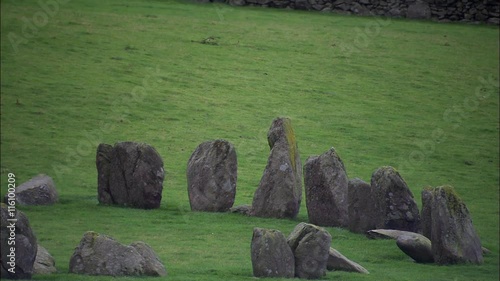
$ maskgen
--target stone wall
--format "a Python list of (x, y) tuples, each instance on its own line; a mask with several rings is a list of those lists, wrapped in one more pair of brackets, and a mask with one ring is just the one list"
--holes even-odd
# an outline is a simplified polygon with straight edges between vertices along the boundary
[(471, 1), (461, 0), (404, 0), (402, 1), (390, 0), (296, 0), (226, 0), (229, 4), (237, 6), (256, 6), (293, 9), (306, 10), (313, 10), (325, 12), (333, 12), (345, 14), (349, 14), (396, 17), (405, 17), (415, 19), (431, 19), (446, 22), (450, 21), (471, 22), (480, 22), (494, 24), (499, 24), (500, 12), (500, 1), (496, 0), (475, 0)]

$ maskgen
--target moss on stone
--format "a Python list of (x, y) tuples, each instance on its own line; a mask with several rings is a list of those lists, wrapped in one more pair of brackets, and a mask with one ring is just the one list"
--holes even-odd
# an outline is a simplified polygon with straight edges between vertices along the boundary
[(456, 192), (453, 187), (448, 185), (444, 185), (436, 188), (435, 191), (437, 193), (446, 199), (446, 202), (448, 210), (453, 211), (453, 213), (457, 214), (462, 212), (464, 205), (463, 201), (462, 200)]
[(291, 120), (287, 118), (283, 118), (283, 125), (285, 133), (289, 148), (289, 152), (291, 160), (291, 163), (294, 169), (296, 168), (297, 162), (296, 164), (297, 150), (297, 145), (295, 137), (294, 131), (291, 124)]

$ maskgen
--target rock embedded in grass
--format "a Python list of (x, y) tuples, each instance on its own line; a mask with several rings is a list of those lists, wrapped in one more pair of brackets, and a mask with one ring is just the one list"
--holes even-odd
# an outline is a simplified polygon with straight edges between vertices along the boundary
[(430, 235), (430, 239), (432, 242), (432, 251), (435, 262), (439, 264), (473, 263), (478, 264), (483, 263), (483, 253), (480, 239), (475, 230), (471, 219), (469, 211), (462, 199), (457, 195), (453, 187), (449, 186), (442, 186), (434, 188), (426, 188), (423, 192), (422, 198), (423, 204), (422, 208), (425, 210), (423, 219), (424, 223), (424, 234)]
[[(58, 200), (58, 194), (53, 180), (49, 175), (41, 174), (34, 177), (28, 181), (16, 187), (15, 193), (16, 197), (16, 203), (20, 205), (50, 205), (55, 204)], [(8, 200), (7, 194), (4, 199), (6, 203)]]
[(347, 227), (349, 223), (348, 210), (348, 179), (343, 162), (333, 147), (331, 149), (319, 156), (312, 156), (308, 158), (304, 166), (304, 175), (306, 204), (310, 223), (321, 226), (340, 227)]
[(352, 272), (362, 273), (365, 274), (369, 274), (369, 271), (357, 263), (349, 259), (333, 248), (329, 248), (329, 254), (328, 258), (327, 267), (328, 270), (332, 270)]
[(253, 274), (256, 277), (292, 278), (295, 276), (295, 262), (293, 253), (285, 237), (281, 232), (277, 230), (258, 228), (254, 228), (251, 246), (251, 255)]
[(235, 150), (232, 144), (225, 140), (214, 140), (201, 143), (192, 154), (188, 162), (187, 169), (187, 179), (189, 199), (191, 210), (196, 211), (221, 212), (228, 211), (233, 205), (236, 195), (237, 173), (237, 158)]
[(413, 259), (416, 263), (433, 263), (434, 261), (432, 250), (432, 245), (430, 240), (426, 237), (416, 233), (409, 235), (405, 234), (398, 237), (396, 241), (397, 246), (406, 254)]
[[(31, 279), (33, 272), (34, 264), (37, 254), (37, 239), (30, 226), (29, 221), (25, 214), (21, 211), (10, 208), (5, 204), (1, 202), (1, 218), (0, 243), (1, 279)], [(16, 220), (18, 221), (10, 221), (10, 219)], [(11, 237), (15, 237), (13, 241)], [(15, 244), (11, 243), (15, 240)]]
[(324, 229), (315, 225), (306, 223), (299, 223), (294, 229), (287, 239), (295, 258), (295, 276), (300, 278), (313, 279), (318, 279), (326, 274), (329, 252), (331, 241), (331, 235)]
[(252, 215), (262, 217), (287, 218), (295, 218), (299, 211), (302, 195), (302, 166), (294, 132), (291, 124), (291, 120), (287, 118), (275, 118), (268, 132), (268, 143), (271, 149), (270, 156), (259, 185), (254, 195), (252, 206)]
[(76, 248), (70, 260), (69, 267), (70, 273), (90, 275), (123, 276), (163, 276), (167, 275), (166, 269), (152, 249), (148, 245), (143, 242), (135, 242), (128, 246), (121, 244), (108, 236), (89, 231), (85, 233), (79, 244)]
[(49, 274), (57, 272), (57, 270), (55, 266), (55, 261), (54, 259), (46, 249), (40, 245), (38, 245), (36, 259), (35, 258), (34, 269), (34, 274)]
[(373, 197), (375, 201), (373, 210), (374, 216), (375, 228), (403, 230), (417, 233), (421, 231), (421, 226), (419, 210), (412, 193), (406, 183), (397, 171), (392, 167), (387, 166), (377, 169), (373, 174), (371, 180), (371, 185)]
[(163, 160), (156, 150), (148, 144), (131, 142), (121, 142), (112, 147), (106, 144), (100, 144), (97, 149), (96, 160), (96, 165), (98, 173), (98, 199), (101, 204), (113, 204), (138, 208), (148, 209), (159, 208), (161, 203), (164, 177)]

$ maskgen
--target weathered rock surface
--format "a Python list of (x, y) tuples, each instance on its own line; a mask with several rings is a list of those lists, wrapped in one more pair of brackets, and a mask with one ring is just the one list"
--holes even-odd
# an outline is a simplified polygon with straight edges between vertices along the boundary
[(38, 245), (36, 258), (34, 264), (34, 274), (51, 274), (57, 272), (57, 270), (55, 266), (55, 260), (45, 248), (39, 245)]
[(433, 189), (427, 189), (426, 199), (423, 202), (423, 210), (430, 210), (425, 213), (424, 221), (430, 221), (430, 229), (425, 230), (426, 233), (430, 233), (432, 244), (432, 250), (434, 259), (437, 264), (473, 263), (478, 264), (483, 263), (483, 257), (480, 239), (475, 230), (471, 219), (469, 211), (465, 204), (459, 197), (451, 186), (441, 186)]
[(295, 262), (293, 253), (284, 235), (280, 231), (260, 228), (254, 228), (251, 246), (251, 256), (253, 271), (253, 275), (256, 277), (269, 277), (292, 278), (295, 276)]
[(338, 251), (332, 248), (329, 249), (329, 254), (328, 258), (327, 267), (328, 270), (333, 270), (353, 272), (361, 273), (365, 274), (369, 274), (369, 271), (357, 263), (349, 259), (343, 255)]
[[(20, 205), (52, 205), (58, 201), (58, 195), (53, 179), (47, 175), (41, 174), (34, 177), (28, 181), (16, 187), (15, 191), (16, 199), (16, 203)], [(8, 203), (8, 194), (6, 194), (4, 202)]]
[(426, 237), (418, 233), (397, 230), (387, 229), (375, 229), (367, 232), (367, 237), (374, 239), (392, 239), (396, 240), (397, 246), (406, 254), (414, 260), (419, 263), (430, 263), (434, 262), (432, 251), (432, 245), (430, 240)]
[(300, 223), (294, 229), (287, 239), (295, 258), (295, 276), (300, 278), (313, 279), (318, 279), (326, 274), (329, 252), (331, 241), (331, 235), (323, 228), (307, 223)]
[(235, 206), (229, 209), (231, 210), (228, 210), (232, 213), (237, 213), (249, 216), (251, 215), (252, 207), (253, 206), (247, 205), (242, 205), (238, 206)]
[(304, 176), (305, 186), (306, 204), (310, 223), (321, 226), (342, 227), (348, 226), (349, 219), (348, 214), (348, 180), (344, 165), (333, 146), (330, 150), (319, 156), (313, 156), (308, 158), (304, 167)]
[(434, 261), (431, 242), (429, 239), (422, 235), (415, 233), (411, 235), (402, 235), (397, 238), (396, 243), (399, 248), (416, 262), (419, 263), (433, 263)]
[(258, 188), (254, 195), (252, 207), (252, 215), (263, 217), (286, 218), (295, 218), (299, 211), (302, 194), (302, 166), (298, 149), (290, 119), (286, 118), (278, 118), (274, 120), (268, 133), (268, 142), (271, 150), (267, 165), (265, 169)]
[(96, 162), (98, 174), (98, 199), (101, 204), (114, 204), (146, 209), (159, 208), (161, 202), (164, 176), (163, 161), (157, 151), (152, 147), (146, 144), (131, 142), (121, 142), (112, 147), (106, 144), (100, 144), (97, 149)]
[(167, 274), (164, 267), (152, 249), (146, 244), (142, 242), (136, 242), (129, 246), (123, 245), (114, 240), (110, 237), (89, 231), (85, 233), (80, 243), (75, 250), (71, 258), (69, 267), (70, 273), (93, 275), (124, 276), (139, 276), (143, 275), (152, 276), (163, 276)]
[[(37, 240), (30, 226), (29, 221), (25, 214), (21, 211), (8, 208), (7, 204), (1, 203), (1, 219), (0, 240), (0, 249), (1, 277), (3, 279), (31, 279), (34, 264), (37, 253)], [(8, 243), (14, 239), (10, 237), (15, 237), (15, 250), (13, 253), (11, 249), (14, 245)]]
[(413, 232), (396, 230), (390, 229), (373, 229), (375, 230), (370, 230), (366, 233), (368, 238), (375, 239), (396, 239), (400, 236), (404, 235), (408, 235), (419, 234)]
[(360, 233), (364, 233), (369, 230), (375, 228), (375, 222), (374, 213), (375, 205), (372, 195), (372, 190), (370, 185), (360, 179), (356, 178), (348, 181), (348, 211), (349, 223), (348, 227), (351, 232)]
[(236, 194), (237, 172), (237, 158), (235, 150), (232, 144), (224, 140), (216, 140), (202, 143), (198, 146), (189, 159), (187, 167), (187, 175), (188, 191), (191, 210), (196, 211), (221, 212), (228, 211), (233, 205)]
[(375, 206), (374, 212), (375, 218), (375, 224), (376, 228), (387, 229), (392, 229), (403, 230), (413, 232), (420, 232), (421, 228), (419, 211), (412, 193), (406, 183), (395, 169), (389, 166), (385, 166), (380, 168), (373, 173), (371, 180), (371, 184)]

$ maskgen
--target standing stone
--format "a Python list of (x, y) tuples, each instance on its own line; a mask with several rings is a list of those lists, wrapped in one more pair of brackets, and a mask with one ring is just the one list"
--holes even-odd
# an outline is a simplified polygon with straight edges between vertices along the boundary
[(323, 228), (307, 223), (300, 223), (294, 229), (287, 239), (290, 246), (295, 257), (295, 276), (300, 278), (311, 279), (318, 279), (326, 274), (329, 252), (331, 241), (331, 235)]
[(330, 150), (319, 156), (313, 156), (308, 158), (304, 167), (304, 176), (305, 186), (306, 204), (310, 223), (321, 226), (344, 227), (348, 226), (348, 180), (344, 165), (333, 147)]
[(109, 179), (110, 179), (111, 162), (113, 150), (113, 146), (108, 144), (102, 143), (98, 145), (96, 156), (96, 164), (98, 176), (98, 201), (102, 204), (110, 205), (114, 203), (113, 199), (111, 195)]
[(473, 226), (469, 211), (465, 204), (459, 197), (451, 186), (441, 186), (430, 190), (430, 197), (423, 201), (424, 209), (430, 208), (430, 216), (424, 218), (424, 221), (431, 220), (430, 229), (433, 255), (436, 263), (441, 264), (472, 263), (479, 264), (483, 262), (483, 257), (480, 239), (477, 234)]
[(251, 246), (251, 256), (253, 271), (253, 275), (256, 277), (264, 277), (293, 278), (295, 275), (295, 262), (293, 253), (285, 237), (280, 231), (260, 228), (254, 228)]
[[(16, 199), (16, 203), (20, 205), (50, 205), (55, 204), (58, 200), (58, 195), (53, 179), (47, 175), (41, 174), (34, 177), (28, 181), (16, 187), (15, 191)], [(6, 194), (5, 199), (6, 204), (8, 199)]]
[(237, 157), (233, 145), (224, 140), (216, 140), (202, 143), (198, 146), (189, 159), (187, 169), (187, 180), (189, 197), (191, 210), (196, 211), (221, 212), (229, 210), (233, 205), (236, 194), (237, 170)]
[(146, 209), (159, 208), (161, 202), (164, 176), (163, 161), (157, 151), (152, 147), (146, 144), (131, 142), (119, 142), (111, 150), (109, 145), (101, 144), (98, 148), (96, 158), (96, 164), (98, 171), (98, 199), (101, 204), (114, 204)]
[(55, 267), (55, 261), (54, 259), (46, 249), (40, 245), (38, 245), (36, 258), (34, 264), (34, 274), (49, 274), (57, 272), (57, 270)]
[(412, 193), (406, 183), (395, 169), (389, 166), (385, 166), (380, 168), (373, 173), (371, 180), (371, 186), (373, 190), (375, 205), (374, 216), (375, 214), (375, 228), (403, 230), (413, 232), (420, 232), (421, 228), (420, 223), (420, 217), (418, 208)]
[[(25, 214), (21, 211), (10, 208), (10, 210), (6, 204), (2, 203), (1, 204), (0, 252), (1, 274), (1, 279), (31, 279), (33, 272), (33, 268), (37, 253), (37, 240), (30, 226), (29, 221)], [(15, 237), (15, 245), (9, 244), (9, 241), (13, 241), (11, 237)], [(10, 221), (15, 218), (18, 221)], [(10, 251), (14, 248), (14, 252)]]
[(299, 211), (302, 193), (302, 166), (298, 149), (290, 119), (286, 118), (278, 118), (274, 120), (268, 133), (268, 142), (271, 150), (267, 165), (265, 169), (258, 188), (254, 195), (252, 207), (252, 214), (261, 217), (288, 218), (295, 218)]
[(70, 260), (69, 269), (70, 273), (93, 275), (122, 276), (164, 276), (167, 274), (165, 269), (152, 249), (146, 244), (142, 242), (136, 242), (129, 246), (121, 244), (110, 237), (90, 231), (85, 233), (79, 244), (76, 248)]
[(369, 230), (375, 228), (375, 220), (374, 215), (375, 205), (372, 195), (372, 190), (370, 185), (360, 179), (356, 178), (348, 181), (348, 211), (349, 223), (348, 227), (351, 232), (360, 233), (364, 233)]
[(431, 211), (432, 205), (432, 200), (433, 196), (432, 191), (433, 190), (431, 187), (428, 187), (424, 188), (421, 194), (422, 206), (421, 216), (422, 230), (422, 234), (429, 239), (431, 239), (431, 229), (432, 221), (431, 217), (432, 209)]

